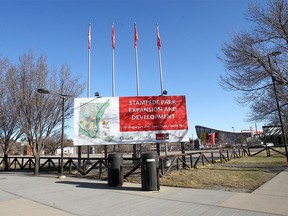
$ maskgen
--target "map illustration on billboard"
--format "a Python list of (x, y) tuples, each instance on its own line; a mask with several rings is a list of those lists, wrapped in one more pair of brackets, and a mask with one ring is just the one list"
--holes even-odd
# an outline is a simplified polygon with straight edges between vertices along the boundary
[(183, 142), (188, 141), (187, 135), (188, 131), (186, 104), (185, 96), (137, 96), (133, 97), (112, 97), (90, 98), (76, 98), (74, 104), (75, 109), (74, 114), (74, 145), (93, 145), (126, 144), (154, 143), (173, 142)]

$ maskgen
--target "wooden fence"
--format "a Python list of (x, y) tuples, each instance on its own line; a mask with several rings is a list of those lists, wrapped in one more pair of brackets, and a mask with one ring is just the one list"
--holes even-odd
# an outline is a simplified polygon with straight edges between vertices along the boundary
[[(159, 158), (159, 168), (160, 176), (166, 175), (173, 170), (176, 170), (188, 168), (193, 168), (195, 169), (200, 165), (219, 163), (224, 163), (233, 159), (248, 156), (254, 156), (264, 151), (266, 151), (268, 158), (270, 155), (270, 150), (282, 154), (284, 153), (270, 147), (264, 147), (256, 149), (245, 148), (231, 149), (227, 150), (195, 151), (190, 153), (161, 156)], [(68, 157), (63, 157), (64, 162), (63, 167), (65, 174), (76, 174), (84, 176), (91, 175), (101, 178), (107, 174), (107, 171), (103, 172), (103, 170), (108, 168), (107, 158), (102, 158), (92, 157), (88, 158)], [(33, 170), (35, 166), (35, 162), (34, 157), (28, 156), (8, 156), (8, 169), (13, 170), (17, 169), (20, 170)], [(44, 156), (40, 158), (40, 172), (51, 173), (55, 172), (60, 174), (60, 157), (50, 156)], [(124, 178), (126, 178), (132, 174), (141, 167), (140, 158), (124, 157), (124, 161), (123, 165), (124, 169)], [(0, 159), (0, 171), (4, 164), (4, 158), (3, 155)]]

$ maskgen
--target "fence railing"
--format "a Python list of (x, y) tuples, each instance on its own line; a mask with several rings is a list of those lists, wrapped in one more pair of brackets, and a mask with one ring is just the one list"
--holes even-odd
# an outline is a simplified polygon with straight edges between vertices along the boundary
[(181, 169), (181, 168), (185, 169), (186, 168), (192, 168), (196, 169), (199, 164), (203, 166), (206, 164), (223, 163), (224, 163), (233, 159), (238, 158), (245, 156), (250, 156), (250, 154), (247, 149), (243, 148), (238, 148), (240, 149), (221, 150), (213, 151), (203, 151), (195, 152), (184, 154), (170, 155), (165, 157), (163, 156), (160, 157), (160, 167), (161, 175), (165, 175), (169, 173), (173, 168), (177, 170)]
[[(159, 164), (160, 176), (164, 176), (173, 170), (176, 170), (188, 168), (192, 168), (196, 169), (200, 165), (219, 163), (224, 163), (233, 159), (248, 156), (254, 156), (266, 150), (267, 157), (271, 156), (270, 151), (273, 151), (285, 155), (285, 154), (274, 148), (269, 147), (257, 148), (259, 149), (249, 148), (242, 148), (225, 150), (197, 151), (184, 154), (179, 154), (163, 156), (159, 156)], [(74, 157), (63, 157), (63, 168), (66, 174), (77, 174), (82, 176), (91, 175), (95, 176), (101, 179), (108, 172), (103, 172), (103, 170), (108, 168), (107, 158), (97, 157), (82, 158)], [(8, 156), (8, 169), (33, 170), (35, 167), (35, 159), (31, 156)], [(39, 172), (46, 172), (50, 173), (55, 172), (60, 173), (60, 164), (61, 157), (51, 156), (44, 156), (40, 158), (40, 165)], [(125, 171), (124, 178), (126, 178), (132, 174), (141, 167), (140, 158), (124, 157), (123, 170)], [(0, 168), (4, 166), (4, 156), (0, 157)]]

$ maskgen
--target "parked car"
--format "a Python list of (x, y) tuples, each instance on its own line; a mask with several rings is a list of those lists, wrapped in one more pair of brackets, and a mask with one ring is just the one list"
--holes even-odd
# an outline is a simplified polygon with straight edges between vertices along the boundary
[(266, 147), (273, 147), (274, 145), (274, 143), (270, 142), (266, 143), (261, 143), (261, 146)]

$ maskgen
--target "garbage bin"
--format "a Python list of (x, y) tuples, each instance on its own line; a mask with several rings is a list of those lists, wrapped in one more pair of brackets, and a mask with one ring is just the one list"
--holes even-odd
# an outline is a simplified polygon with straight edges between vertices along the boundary
[(167, 157), (166, 156), (163, 160), (163, 164), (165, 168), (171, 167), (170, 166), (172, 162), (171, 159)]
[(141, 178), (142, 190), (147, 191), (156, 191), (160, 190), (159, 173), (159, 157), (157, 153), (158, 152), (149, 152), (145, 153), (142, 153), (141, 156)]
[(122, 186), (123, 184), (123, 168), (122, 170), (123, 164), (123, 155), (119, 153), (111, 153), (109, 154), (108, 155), (108, 185), (111, 186)]

